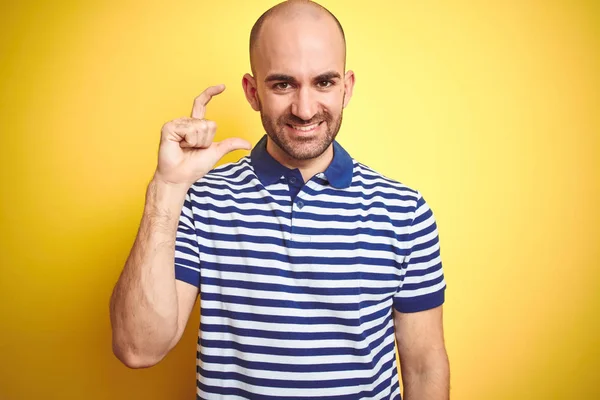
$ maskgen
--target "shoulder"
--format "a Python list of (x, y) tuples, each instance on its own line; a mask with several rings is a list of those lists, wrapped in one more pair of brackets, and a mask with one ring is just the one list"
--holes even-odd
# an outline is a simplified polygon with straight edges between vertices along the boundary
[(250, 157), (246, 156), (234, 162), (226, 163), (214, 168), (203, 177), (197, 181), (192, 186), (193, 189), (199, 190), (212, 184), (216, 184), (229, 185), (233, 187), (238, 185), (249, 178), (249, 175), (254, 175), (250, 161)]
[(226, 163), (214, 168), (203, 177), (190, 186), (188, 193), (193, 204), (198, 204), (236, 198), (242, 193), (256, 190), (256, 183), (255, 176), (248, 155), (234, 162)]
[(415, 188), (407, 185), (397, 180), (390, 178), (360, 162), (353, 160), (354, 166), (352, 185), (353, 189), (362, 191), (366, 197), (371, 196), (377, 196), (385, 199), (399, 201), (403, 203), (406, 207), (406, 211), (410, 210), (414, 211), (418, 204), (422, 199), (421, 193)]

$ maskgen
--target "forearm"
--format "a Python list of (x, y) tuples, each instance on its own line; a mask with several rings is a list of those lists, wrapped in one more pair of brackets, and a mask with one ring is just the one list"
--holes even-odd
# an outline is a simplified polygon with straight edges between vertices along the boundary
[(113, 348), (117, 356), (128, 365), (132, 364), (142, 366), (156, 362), (165, 355), (177, 331), (178, 311), (178, 304), (173, 263), (177, 226), (187, 188), (169, 186), (153, 180), (148, 186), (143, 216), (137, 236), (122, 273), (114, 289), (110, 306), (113, 335)]
[(402, 371), (402, 377), (404, 389), (403, 400), (449, 400), (449, 366), (447, 357), (445, 353), (439, 357), (435, 362), (419, 371)]

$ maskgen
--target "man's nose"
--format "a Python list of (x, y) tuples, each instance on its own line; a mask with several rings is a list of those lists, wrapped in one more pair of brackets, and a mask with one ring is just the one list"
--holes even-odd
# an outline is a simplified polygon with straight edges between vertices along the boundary
[(317, 102), (310, 89), (305, 87), (297, 91), (294, 100), (292, 104), (292, 114), (306, 121), (311, 120), (317, 112)]

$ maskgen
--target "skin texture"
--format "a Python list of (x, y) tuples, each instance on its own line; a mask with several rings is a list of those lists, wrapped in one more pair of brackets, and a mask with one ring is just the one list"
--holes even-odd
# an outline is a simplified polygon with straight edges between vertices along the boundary
[[(143, 368), (157, 364), (180, 340), (198, 295), (198, 288), (175, 279), (173, 264), (178, 221), (188, 188), (207, 173), (228, 152), (239, 149), (251, 149), (250, 143), (236, 137), (219, 142), (213, 142), (217, 123), (203, 119), (208, 102), (226, 89), (223, 84), (207, 89), (195, 99), (191, 115), (168, 122), (162, 127), (157, 169), (147, 189), (145, 207), (137, 236), (110, 300), (110, 313), (114, 354), (129, 368)], [(264, 20), (256, 36), (251, 58), (253, 75), (245, 73), (242, 84), (246, 97), (252, 108), (260, 113), (264, 128), (268, 135), (267, 151), (283, 165), (300, 170), (305, 180), (326, 169), (333, 157), (332, 143), (340, 128), (344, 109), (351, 99), (355, 80), (354, 72), (345, 70), (345, 40), (338, 24), (327, 11), (311, 2), (295, 0), (276, 5)], [(449, 399), (449, 369), (443, 334), (442, 306), (430, 310), (413, 313), (393, 312), (402, 373), (405, 400)], [(292, 126), (309, 126), (316, 123), (320, 125), (308, 133), (297, 130)]]
[(404, 390), (403, 395), (403, 400), (445, 400), (449, 398), (449, 383), (450, 377), (449, 362), (444, 342), (443, 323), (443, 313), (442, 306), (424, 311), (412, 313), (401, 313), (394, 310), (394, 319), (397, 347), (400, 360), (402, 380)]

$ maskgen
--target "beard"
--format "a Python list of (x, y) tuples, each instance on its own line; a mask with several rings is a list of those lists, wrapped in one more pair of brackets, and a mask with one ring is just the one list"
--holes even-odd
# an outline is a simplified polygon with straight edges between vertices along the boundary
[[(259, 98), (258, 100), (260, 113), (263, 126), (268, 136), (280, 149), (293, 159), (298, 160), (307, 160), (316, 158), (324, 153), (335, 139), (340, 129), (343, 115), (343, 107), (338, 117), (336, 118), (328, 112), (322, 112), (317, 114), (309, 120), (304, 120), (290, 113), (282, 115), (276, 118), (271, 117), (263, 112), (263, 108)], [(325, 124), (325, 131), (317, 136), (305, 137), (300, 136), (292, 137), (286, 135), (285, 131), (286, 125), (309, 125), (314, 123), (318, 123)], [(324, 127), (320, 126), (316, 129), (321, 129)]]

